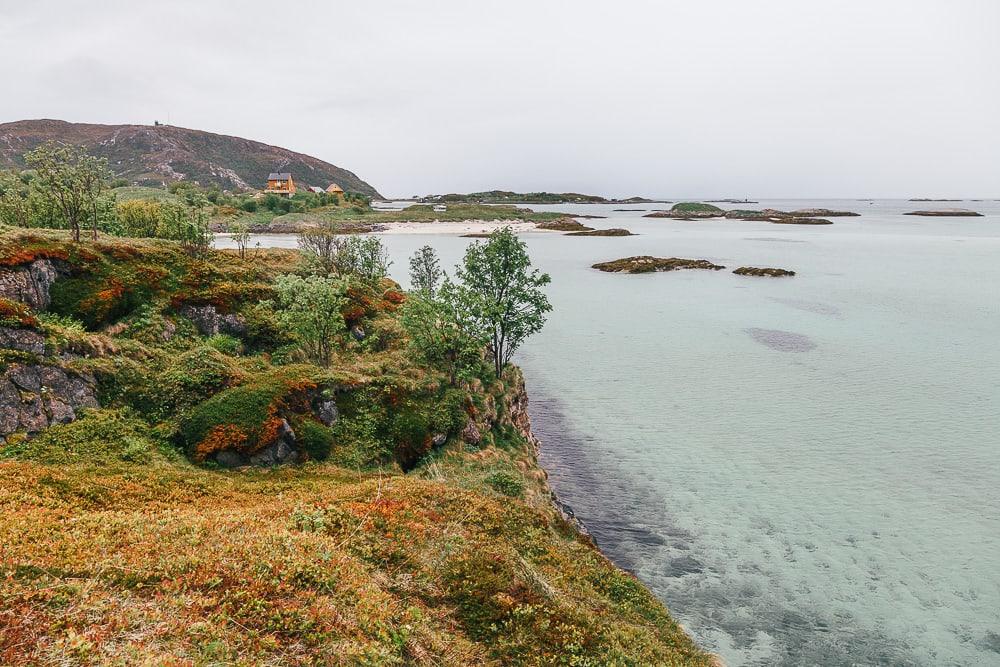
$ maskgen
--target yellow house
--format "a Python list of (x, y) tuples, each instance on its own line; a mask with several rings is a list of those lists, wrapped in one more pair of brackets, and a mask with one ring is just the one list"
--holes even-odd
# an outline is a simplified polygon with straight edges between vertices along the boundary
[(335, 183), (331, 183), (326, 190), (327, 193), (340, 195), (345, 194), (343, 190), (340, 186)]
[(291, 174), (286, 172), (279, 173), (275, 172), (269, 174), (265, 193), (277, 194), (287, 196), (292, 196), (296, 191), (296, 187)]

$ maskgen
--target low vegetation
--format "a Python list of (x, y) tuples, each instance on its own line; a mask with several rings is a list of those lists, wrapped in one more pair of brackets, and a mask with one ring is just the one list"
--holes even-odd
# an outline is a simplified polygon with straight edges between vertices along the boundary
[[(302, 250), (217, 251), (178, 240), (99, 238), (75, 242), (67, 230), (0, 228), (0, 272), (54, 271), (47, 308), (32, 308), (7, 295), (0, 302), (0, 327), (12, 341), (28, 335), (43, 339), (45, 352), (8, 350), (0, 360), (0, 383), (21, 382), (14, 411), (74, 398), (48, 388), (35, 399), (29, 375), (56, 372), (91, 382), (98, 407), (81, 407), (65, 419), (0, 433), (0, 664), (70, 664), (579, 665), (712, 664), (637, 579), (613, 567), (552, 505), (527, 424), (521, 374), (507, 362), (519, 343), (541, 327), (549, 307), (542, 290), (549, 278), (532, 270), (522, 244), (507, 231), (476, 245), (447, 280), (429, 248), (414, 257), (415, 290), (408, 293), (386, 276), (388, 265), (376, 240), (304, 244)], [(191, 208), (180, 189), (155, 204)], [(149, 224), (145, 203), (130, 212), (134, 225)]]

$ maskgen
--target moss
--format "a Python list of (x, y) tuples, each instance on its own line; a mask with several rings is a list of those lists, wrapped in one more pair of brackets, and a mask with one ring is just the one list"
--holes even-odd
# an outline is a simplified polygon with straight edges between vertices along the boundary
[(511, 497), (521, 497), (524, 492), (524, 482), (523, 478), (509, 472), (503, 471), (499, 471), (492, 474), (485, 479), (487, 485), (502, 494)]
[(70, 423), (52, 426), (33, 439), (23, 439), (14, 443), (10, 443), (0, 450), (0, 456), (63, 465), (77, 463), (84, 463), (93, 465), (126, 462), (136, 464), (149, 464), (158, 460), (177, 459), (170, 445), (151, 437), (149, 426), (140, 419), (122, 410), (98, 410), (88, 410), (81, 418)]
[(323, 461), (329, 458), (334, 442), (333, 434), (329, 428), (311, 419), (304, 419), (293, 424), (296, 435), (297, 442), (312, 460)]
[(292, 366), (279, 369), (248, 380), (246, 384), (228, 389), (212, 396), (194, 408), (181, 425), (180, 434), (189, 455), (196, 461), (203, 461), (213, 454), (226, 449), (234, 449), (245, 454), (251, 454), (274, 441), (278, 434), (283, 418), (309, 413), (310, 394), (319, 387), (314, 379), (316, 369), (306, 366)]

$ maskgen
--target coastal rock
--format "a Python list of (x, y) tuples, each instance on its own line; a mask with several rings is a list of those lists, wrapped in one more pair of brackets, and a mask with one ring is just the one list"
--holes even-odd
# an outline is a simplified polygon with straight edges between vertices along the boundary
[(568, 236), (588, 236), (611, 237), (630, 236), (635, 235), (630, 231), (623, 228), (609, 228), (607, 229), (598, 229), (586, 231), (571, 232), (565, 235)]
[(200, 333), (207, 336), (216, 335), (221, 333), (239, 337), (245, 335), (247, 330), (245, 321), (240, 315), (219, 313), (214, 305), (184, 305), (178, 311), (181, 315), (191, 320)]
[(17, 329), (5, 327), (0, 327), (0, 349), (4, 348), (37, 355), (42, 356), (45, 351), (45, 339), (43, 335), (35, 331), (27, 329)]
[(537, 223), (536, 228), (544, 230), (570, 232), (585, 232), (592, 231), (593, 228), (583, 224), (572, 218), (561, 218), (553, 221), (545, 221)]
[(789, 215), (793, 217), (807, 218), (814, 217), (856, 217), (861, 215), (855, 212), (834, 210), (823, 208), (807, 208), (791, 211)]
[(25, 266), (0, 271), (0, 297), (23, 303), (35, 310), (42, 311), (46, 310), (51, 303), (50, 290), (53, 283), (61, 277), (69, 275), (68, 265), (60, 260), (44, 259), (38, 259)]
[(968, 209), (954, 208), (949, 209), (927, 210), (920, 210), (906, 213), (903, 215), (933, 217), (982, 217), (982, 214)]
[(607, 272), (633, 273), (631, 274), (669, 271), (683, 269), (697, 269), (720, 270), (726, 267), (714, 264), (707, 260), (701, 259), (669, 258), (660, 258), (649, 256), (635, 256), (594, 264), (592, 268)]
[(787, 276), (792, 276), (797, 275), (795, 271), (778, 268), (760, 267), (739, 267), (733, 271), (734, 274), (744, 276), (778, 277)]
[(88, 374), (80, 374), (55, 366), (15, 363), (8, 366), (0, 377), (0, 438), (15, 432), (38, 433), (53, 424), (72, 422), (80, 409), (98, 407), (96, 380)]
[(793, 217), (789, 217), (785, 218), (771, 219), (772, 224), (810, 225), (829, 225), (833, 224), (831, 221), (819, 218)]
[(855, 216), (859, 214), (843, 211), (831, 211), (827, 209), (802, 209), (790, 212), (767, 208), (760, 210), (736, 209), (725, 212), (725, 218), (749, 221), (764, 221), (779, 224), (810, 224), (814, 225), (827, 224), (832, 224), (832, 222), (811, 216), (821, 215), (834, 216)]
[(659, 211), (642, 216), (648, 218), (666, 218), (686, 220), (715, 218), (722, 217), (725, 213), (722, 209), (710, 204), (691, 202), (683, 202), (674, 205), (669, 211)]

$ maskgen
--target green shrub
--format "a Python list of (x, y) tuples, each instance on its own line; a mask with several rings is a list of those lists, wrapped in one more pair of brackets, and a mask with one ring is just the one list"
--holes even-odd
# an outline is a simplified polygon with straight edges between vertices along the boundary
[(96, 410), (87, 410), (79, 419), (70, 423), (52, 426), (33, 439), (27, 439), (0, 447), (0, 457), (32, 460), (50, 464), (66, 464), (77, 463), (106, 464), (116, 462), (148, 464), (171, 453), (169, 446), (152, 438), (148, 424), (122, 410)]
[(311, 419), (304, 419), (294, 427), (297, 442), (308, 455), (310, 459), (321, 461), (326, 460), (330, 455), (334, 442), (334, 436), (329, 428)]
[(218, 351), (218, 352), (232, 356), (237, 356), (243, 353), (243, 343), (238, 338), (225, 334), (216, 334), (209, 337), (205, 340), (206, 345)]
[(492, 488), (502, 494), (511, 497), (522, 497), (524, 490), (524, 481), (522, 477), (513, 474), (505, 471), (500, 471), (492, 474), (485, 479), (486, 483)]

